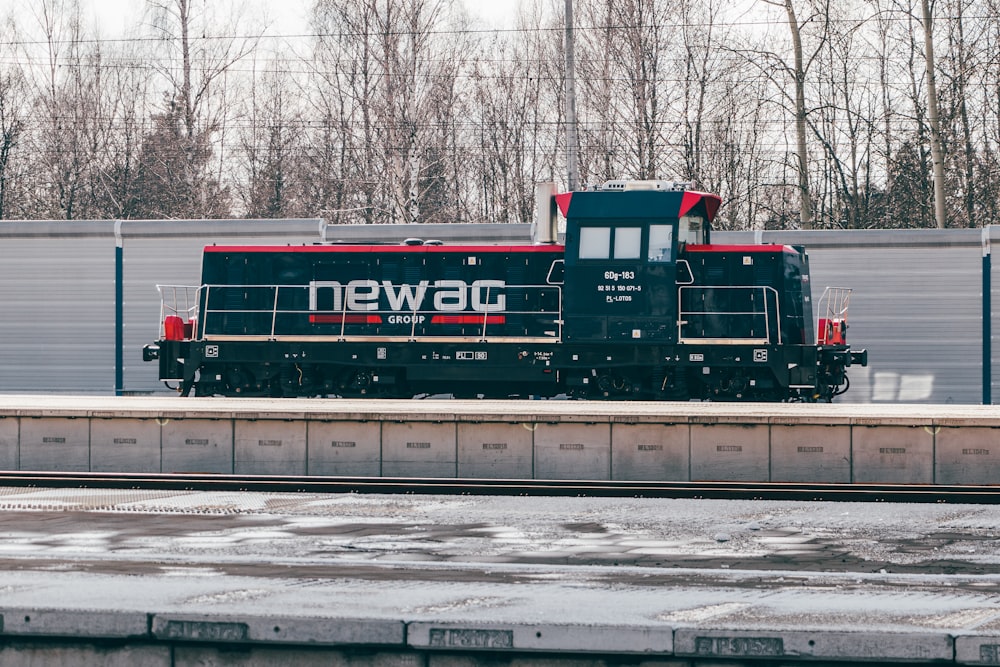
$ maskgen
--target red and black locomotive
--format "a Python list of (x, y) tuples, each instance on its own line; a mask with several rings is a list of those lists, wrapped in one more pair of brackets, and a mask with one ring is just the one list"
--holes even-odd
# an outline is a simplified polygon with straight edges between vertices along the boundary
[[(209, 246), (204, 249), (201, 286), (161, 286), (162, 310), (160, 340), (144, 347), (144, 360), (159, 360), (159, 377), (186, 395), (407, 397), (446, 393), (457, 397), (564, 396), (606, 399), (828, 401), (848, 388), (847, 367), (867, 364), (866, 351), (852, 350), (846, 341), (848, 289), (827, 290), (814, 320), (807, 255), (800, 245), (711, 245), (709, 225), (720, 204), (720, 198), (662, 181), (613, 181), (589, 190), (556, 195), (541, 189), (536, 241), (522, 245), (449, 245), (411, 240), (395, 245)], [(566, 219), (565, 244), (556, 242), (554, 202)]]

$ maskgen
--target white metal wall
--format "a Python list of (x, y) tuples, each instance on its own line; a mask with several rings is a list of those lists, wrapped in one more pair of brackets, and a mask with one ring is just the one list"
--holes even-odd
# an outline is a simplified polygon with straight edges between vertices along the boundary
[(115, 324), (114, 295), (115, 265), (114, 222), (76, 223), (17, 222), (8, 224), (17, 234), (5, 233), (0, 238), (0, 391), (114, 391), (114, 358)]
[[(810, 257), (813, 298), (818, 301), (825, 286), (852, 287), (848, 339), (853, 347), (869, 349), (869, 367), (850, 369), (851, 389), (841, 400), (845, 402), (905, 403), (951, 403), (974, 404), (982, 402), (982, 229), (955, 229), (947, 230), (893, 230), (770, 232), (763, 234), (763, 242), (805, 244)], [(724, 243), (725, 234), (720, 234), (712, 240)]]
[[(807, 245), (810, 255), (814, 298), (818, 300), (825, 285), (853, 287), (848, 335), (852, 345), (869, 349), (869, 367), (851, 369), (852, 388), (843, 402), (981, 403), (982, 397), (982, 230), (873, 230), (869, 231), (721, 232), (712, 235), (716, 243), (776, 242)], [(76, 222), (0, 222), (0, 392), (88, 392), (115, 393), (115, 223), (110, 221)], [(141, 362), (141, 347), (157, 336), (159, 311), (156, 283), (195, 284), (200, 280), (200, 250), (206, 244), (313, 243), (322, 239), (351, 241), (366, 240), (389, 242), (411, 237), (459, 242), (491, 242), (528, 241), (529, 225), (403, 225), (323, 227), (320, 220), (124, 221), (120, 226), (124, 271), (124, 389), (127, 394), (166, 390), (156, 379), (156, 364)], [(1000, 310), (1000, 287), (993, 287), (993, 312)], [(1000, 331), (1000, 316), (994, 315), (994, 331)]]
[(126, 392), (147, 392), (167, 389), (157, 380), (156, 363), (142, 362), (141, 347), (157, 339), (159, 324), (159, 297), (156, 284), (200, 285), (202, 247), (209, 245), (309, 244), (319, 241), (320, 220), (294, 220), (124, 221), (121, 227), (124, 274), (124, 378), (123, 387)]

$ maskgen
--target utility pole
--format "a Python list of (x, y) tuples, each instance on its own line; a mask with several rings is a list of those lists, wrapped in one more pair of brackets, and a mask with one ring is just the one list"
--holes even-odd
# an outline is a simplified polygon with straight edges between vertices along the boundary
[(922, 0), (922, 13), (924, 29), (926, 70), (927, 74), (927, 107), (930, 135), (935, 217), (935, 221), (938, 228), (944, 228), (946, 224), (945, 195), (944, 188), (944, 160), (935, 77), (935, 67), (933, 47), (933, 23), (928, 0)]
[(567, 160), (567, 183), (569, 191), (579, 190), (578, 143), (575, 98), (575, 74), (572, 0), (565, 0), (566, 84), (566, 124)]

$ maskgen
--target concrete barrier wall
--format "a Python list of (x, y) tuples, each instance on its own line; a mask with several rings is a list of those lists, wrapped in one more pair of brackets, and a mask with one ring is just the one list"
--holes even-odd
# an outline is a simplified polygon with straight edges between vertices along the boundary
[(306, 422), (286, 420), (254, 420), (250, 421), (235, 421), (234, 426), (234, 456), (233, 469), (235, 474), (268, 475), (305, 475), (307, 468), (306, 445)]
[(706, 423), (690, 424), (691, 479), (700, 481), (719, 480), (752, 481), (767, 481), (769, 477), (769, 431), (767, 423)]
[(382, 427), (382, 475), (389, 477), (416, 477), (453, 478), (457, 476), (457, 450), (456, 423), (420, 422), (383, 422)]
[(638, 665), (730, 665), (734, 667), (780, 662), (785, 665), (870, 663), (996, 665), (998, 650), (997, 638), (988, 629), (977, 635), (936, 628), (921, 632), (846, 629), (842, 630), (756, 629), (676, 627), (666, 623), (643, 626), (564, 623), (419, 621), (337, 618), (248, 616), (221, 613), (213, 615), (129, 612), (89, 614), (73, 610), (0, 610), (0, 618), (5, 620), (0, 648), (0, 667), (30, 665), (86, 667), (189, 667), (211, 665), (252, 667), (342, 665), (365, 665), (369, 667), (471, 667), (479, 665), (544, 665), (551, 667), (615, 664)]
[(533, 458), (533, 440), (534, 424), (514, 423), (479, 422), (477, 423), (458, 423), (457, 428), (458, 452), (457, 473), (460, 478), (515, 479), (530, 479), (534, 477)]
[(652, 481), (663, 480), (690, 480), (690, 427), (686, 424), (624, 424), (614, 423), (611, 432), (611, 479), (618, 480)]
[(140, 473), (161, 470), (160, 424), (154, 419), (110, 418), (91, 418), (90, 423), (90, 470), (96, 472)]
[(83, 418), (48, 417), (20, 418), (19, 456), (20, 470), (56, 470), (70, 472), (85, 472), (90, 470), (90, 448), (89, 419)]
[(464, 418), (422, 420), (408, 416), (382, 421), (366, 418), (330, 420), (321, 418), (162, 416), (0, 416), (0, 469), (30, 471), (158, 473), (186, 472), (231, 474), (518, 479), (571, 479), (639, 481), (700, 481), (723, 480), (758, 482), (994, 484), (1000, 477), (1000, 427), (975, 421), (899, 418), (803, 417), (691, 417), (684, 421), (552, 421), (511, 417), (509, 421), (471, 421)]
[(307, 474), (319, 476), (361, 476), (376, 477), (381, 476), (381, 423), (372, 421), (309, 421), (307, 431)]
[(827, 425), (794, 425), (775, 424), (770, 427), (770, 481), (787, 482), (850, 483), (852, 479), (851, 427)]
[(161, 459), (161, 473), (197, 472), (232, 474), (234, 469), (233, 442), (233, 421), (225, 419), (195, 419), (163, 420), (160, 435)]
[(855, 425), (852, 430), (852, 446), (854, 462), (854, 481), (863, 483), (874, 482), (924, 484), (933, 483), (934, 455), (934, 435), (932, 430), (915, 425), (879, 425)]
[(935, 482), (942, 484), (972, 484), (991, 485), (997, 483), (1000, 469), (1000, 429), (991, 427), (966, 427), (941, 425), (934, 431), (935, 451)]
[(9, 470), (20, 470), (19, 459), (19, 419), (11, 417), (0, 418), (0, 469)]
[(604, 423), (547, 423), (538, 423), (534, 431), (534, 459), (535, 479), (584, 480), (610, 480), (611, 454), (610, 424)]

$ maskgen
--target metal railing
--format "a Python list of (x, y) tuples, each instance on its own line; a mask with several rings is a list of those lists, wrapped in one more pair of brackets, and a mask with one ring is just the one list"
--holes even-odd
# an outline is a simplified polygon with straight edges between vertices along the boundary
[(848, 313), (851, 294), (853, 290), (849, 288), (827, 286), (817, 303), (816, 312), (816, 326), (817, 338), (820, 343), (844, 343), (846, 330), (848, 325)]
[[(157, 285), (161, 295), (161, 336), (165, 317), (173, 314), (193, 323), (192, 338), (205, 340), (333, 338), (339, 340), (383, 338), (408, 340), (451, 339), (529, 338), (556, 342), (562, 339), (561, 287), (557, 285), (523, 285), (439, 287), (431, 285), (380, 284), (372, 286), (342, 286), (331, 308), (320, 307), (316, 295), (317, 287), (308, 285), (207, 285), (197, 286)], [(399, 308), (383, 308), (387, 301), (368, 289), (393, 289)], [(437, 296), (448, 303), (435, 304)], [(437, 308), (421, 307), (433, 303)]]
[(682, 343), (722, 344), (727, 343), (762, 344), (780, 343), (781, 339), (781, 321), (778, 293), (774, 288), (766, 286), (681, 286), (678, 290), (678, 341)]
[(201, 288), (197, 286), (175, 285), (155, 285), (160, 295), (159, 337), (163, 339), (165, 332), (165, 322), (169, 316), (179, 317), (185, 322), (196, 322)]

